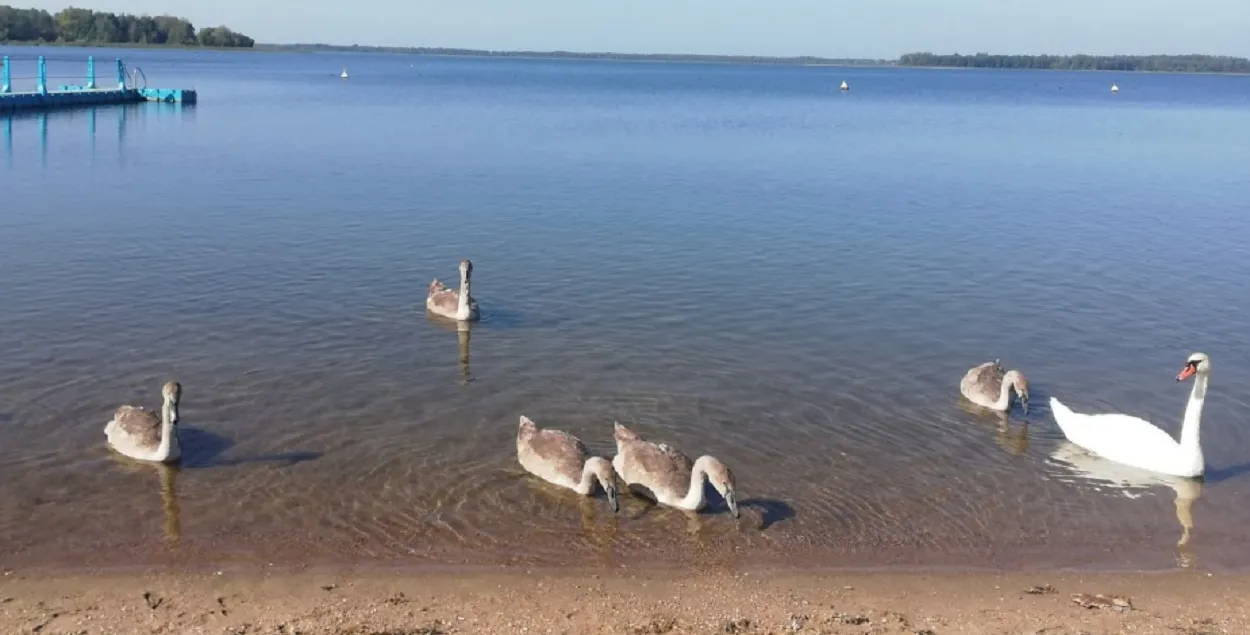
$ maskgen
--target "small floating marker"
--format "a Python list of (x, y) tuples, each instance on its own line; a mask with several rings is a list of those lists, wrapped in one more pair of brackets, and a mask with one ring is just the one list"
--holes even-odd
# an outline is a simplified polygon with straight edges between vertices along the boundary
[(1114, 83), (1113, 83), (1110, 90), (1113, 93), (1118, 93), (1119, 91), (1119, 86)]
[(846, 81), (842, 81), (840, 88), (841, 91), (847, 91), (849, 90), (849, 86), (847, 82)]
[(346, 67), (344, 67), (340, 75), (341, 79), (347, 79), (349, 76)]

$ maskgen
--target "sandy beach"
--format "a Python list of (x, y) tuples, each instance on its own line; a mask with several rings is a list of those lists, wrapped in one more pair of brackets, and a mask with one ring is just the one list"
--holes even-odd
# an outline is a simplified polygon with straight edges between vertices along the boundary
[(51, 634), (166, 633), (413, 635), (466, 633), (587, 634), (782, 633), (942, 635), (950, 634), (1109, 635), (1117, 633), (1219, 635), (1250, 632), (1250, 576), (1201, 573), (1049, 573), (751, 572), (511, 570), (501, 571), (281, 571), (267, 570), (181, 573), (132, 571), (95, 574), (6, 571), (0, 581), (0, 632)]

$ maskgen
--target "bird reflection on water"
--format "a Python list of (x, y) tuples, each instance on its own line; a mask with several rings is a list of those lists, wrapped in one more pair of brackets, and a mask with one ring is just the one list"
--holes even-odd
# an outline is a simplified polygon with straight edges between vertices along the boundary
[(1178, 477), (1152, 472), (1113, 462), (1094, 455), (1067, 441), (1063, 441), (1050, 455), (1050, 461), (1069, 470), (1070, 474), (1085, 482), (1112, 488), (1129, 498), (1139, 498), (1145, 490), (1166, 487), (1173, 490), (1176, 517), (1181, 530), (1176, 546), (1176, 563), (1182, 568), (1192, 568), (1196, 563), (1196, 554), (1191, 545), (1194, 522), (1192, 504), (1202, 496), (1204, 483), (1202, 479)]
[(1029, 422), (1025, 419), (1017, 426), (1013, 426), (1010, 416), (1007, 412), (989, 410), (971, 402), (962, 397), (957, 401), (957, 406), (965, 412), (976, 417), (979, 423), (987, 423), (996, 427), (995, 442), (1005, 451), (1014, 456), (1023, 456), (1027, 453), (1028, 443)]
[(470, 351), (471, 333), (478, 322), (472, 321), (452, 321), (440, 318), (431, 314), (427, 313), (427, 320), (431, 323), (446, 331), (454, 330), (457, 336), (459, 351), (457, 385), (465, 386), (475, 380), (470, 369)]
[(109, 453), (114, 461), (125, 471), (136, 474), (155, 473), (158, 478), (163, 505), (164, 519), (163, 526), (166, 546), (172, 550), (180, 544), (182, 535), (180, 509), (177, 501), (176, 484), (179, 468), (176, 464), (142, 461), (116, 453)]

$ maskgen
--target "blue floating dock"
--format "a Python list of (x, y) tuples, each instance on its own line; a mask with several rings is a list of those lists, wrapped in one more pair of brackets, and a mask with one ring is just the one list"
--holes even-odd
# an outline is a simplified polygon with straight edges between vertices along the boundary
[[(117, 83), (110, 87), (96, 86), (94, 57), (89, 57), (87, 79), (85, 85), (60, 85), (57, 90), (48, 90), (45, 57), (38, 57), (38, 71), (36, 91), (13, 92), (11, 64), (9, 57), (4, 56), (2, 74), (0, 78), (0, 113), (11, 113), (64, 108), (124, 104), (152, 101), (170, 103), (195, 104), (197, 99), (196, 91), (191, 89), (174, 89), (150, 88), (146, 86), (146, 77), (138, 67), (133, 71), (133, 80), (128, 82), (128, 74), (122, 59), (117, 59)], [(144, 86), (139, 86), (139, 78), (142, 74)]]

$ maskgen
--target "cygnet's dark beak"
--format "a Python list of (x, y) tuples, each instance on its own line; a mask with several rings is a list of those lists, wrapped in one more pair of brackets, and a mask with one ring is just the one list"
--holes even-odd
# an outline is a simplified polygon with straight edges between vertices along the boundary
[(1027, 393), (1020, 395), (1020, 401), (1022, 409), (1024, 414), (1028, 414), (1028, 406), (1029, 398)]
[(608, 500), (613, 512), (616, 513), (619, 511), (619, 501), (616, 487), (615, 486), (604, 487)]
[(724, 494), (724, 498), (731, 512), (735, 518), (739, 518), (740, 516), (738, 505), (737, 505), (735, 492), (731, 489), (727, 489)]

